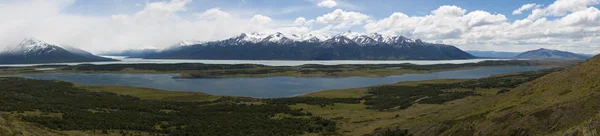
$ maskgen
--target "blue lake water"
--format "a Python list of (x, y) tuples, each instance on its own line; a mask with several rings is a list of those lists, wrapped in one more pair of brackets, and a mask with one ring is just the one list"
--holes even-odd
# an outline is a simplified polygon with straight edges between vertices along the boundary
[(49, 80), (59, 80), (88, 85), (118, 85), (142, 87), (170, 90), (182, 91), (201, 92), (217, 95), (240, 96), (263, 98), (291, 97), (312, 92), (324, 90), (354, 88), (383, 84), (387, 84), (405, 81), (417, 81), (437, 79), (468, 79), (485, 77), (490, 75), (517, 72), (544, 69), (543, 67), (503, 67), (499, 68), (482, 68), (421, 74), (407, 74), (403, 75), (373, 78), (367, 77), (324, 78), (307, 78), (285, 77), (245, 78), (214, 78), (192, 79), (173, 79), (174, 74), (113, 74), (95, 73), (91, 74), (77, 73), (28, 74), (18, 76), (27, 78)]

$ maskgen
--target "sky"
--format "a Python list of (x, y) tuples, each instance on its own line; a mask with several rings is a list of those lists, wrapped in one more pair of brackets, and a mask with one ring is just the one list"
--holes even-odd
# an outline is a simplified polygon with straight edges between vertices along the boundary
[(508, 51), (517, 52), (541, 48), (564, 50), (578, 53), (595, 54), (600, 52), (600, 0), (0, 0), (0, 49), (14, 44), (30, 36), (50, 43), (77, 47), (95, 53), (132, 49), (155, 48), (165, 48), (183, 40), (197, 40), (206, 41), (221, 40), (244, 33), (255, 32), (270, 33), (279, 32), (291, 34), (312, 34), (333, 35), (347, 31), (363, 33), (378, 33), (386, 35), (399, 35), (428, 42), (453, 45), (465, 50)]

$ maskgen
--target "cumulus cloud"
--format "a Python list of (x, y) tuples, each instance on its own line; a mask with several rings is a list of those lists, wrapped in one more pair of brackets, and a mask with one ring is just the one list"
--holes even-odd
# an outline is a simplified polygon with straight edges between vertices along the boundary
[(336, 2), (333, 0), (324, 0), (320, 2), (316, 5), (319, 7), (323, 7), (332, 8), (338, 5), (337, 2)]
[(271, 18), (263, 15), (257, 14), (258, 15), (254, 15), (251, 19), (251, 22), (253, 22), (257, 24), (264, 24), (262, 25), (270, 23), (272, 20)]
[(522, 14), (523, 11), (525, 11), (536, 8), (540, 8), (538, 7), (542, 6), (534, 3), (529, 3), (531, 4), (526, 4), (517, 9), (512, 12), (513, 15), (518, 15)]
[[(388, 17), (365, 24), (364, 28), (367, 33), (371, 33), (375, 32), (380, 33), (402, 35), (415, 38), (421, 38), (432, 42), (456, 45), (463, 48), (470, 49), (490, 50), (521, 51), (528, 49), (533, 49), (542, 47), (574, 51), (600, 53), (597, 48), (598, 47), (592, 43), (600, 40), (600, 12), (596, 7), (588, 6), (585, 9), (573, 8), (566, 13), (561, 14), (549, 12), (549, 6), (540, 10), (544, 10), (544, 16), (559, 16), (555, 19), (542, 18), (543, 16), (538, 19), (527, 18), (510, 22), (503, 14), (494, 14), (484, 11), (479, 10), (467, 12), (468, 11), (456, 6), (442, 6), (427, 15), (423, 16), (409, 16), (403, 13), (394, 13)], [(535, 9), (529, 16), (537, 14)]]
[(207, 10), (205, 12), (197, 14), (198, 18), (205, 20), (214, 20), (219, 19), (230, 18), (232, 17), (231, 14), (228, 13), (220, 10), (219, 8), (215, 8)]
[(533, 19), (531, 20), (538, 19), (548, 16), (563, 16), (569, 13), (576, 12), (578, 11), (587, 9), (588, 6), (595, 5), (600, 3), (600, 0), (558, 0), (544, 8), (538, 9), (534, 9), (530, 15), (529, 14), (528, 19)]
[(465, 14), (466, 10), (461, 8), (457, 6), (451, 5), (453, 6), (445, 5), (444, 5), (435, 10), (431, 12), (433, 15), (442, 16), (460, 16), (464, 14)]
[(307, 19), (303, 17), (299, 17), (295, 19), (294, 24), (294, 25), (299, 26), (308, 26), (312, 25), (315, 21), (316, 20), (307, 20)]
[(355, 25), (359, 25), (364, 23), (367, 19), (371, 18), (370, 16), (357, 12), (350, 12), (344, 11), (340, 9), (337, 9), (333, 11), (333, 12), (325, 14), (316, 18), (316, 22), (318, 23), (325, 24), (337, 24), (337, 26), (333, 28), (337, 29), (341, 29), (349, 27)]

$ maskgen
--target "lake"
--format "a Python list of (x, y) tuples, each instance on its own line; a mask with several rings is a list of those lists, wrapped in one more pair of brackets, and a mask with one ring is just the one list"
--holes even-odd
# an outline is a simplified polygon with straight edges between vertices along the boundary
[(335, 65), (346, 64), (395, 64), (410, 63), (420, 65), (443, 64), (454, 64), (475, 63), (488, 60), (506, 60), (504, 59), (479, 59), (457, 60), (192, 60), (170, 59), (150, 59), (132, 58), (128, 58), (113, 56), (103, 56), (120, 60), (122, 61), (100, 62), (90, 62), (68, 63), (57, 63), (35, 64), (12, 64), (0, 65), (0, 67), (19, 67), (26, 66), (49, 65), (67, 65), (90, 64), (95, 64), (99, 65), (104, 64), (133, 64), (146, 63), (165, 64), (188, 63), (220, 64), (259, 64), (271, 66), (295, 66), (307, 64)]
[(465, 70), (448, 71), (423, 74), (409, 74), (376, 78), (366, 77), (323, 78), (307, 78), (285, 77), (244, 78), (213, 78), (191, 79), (172, 79), (177, 74), (117, 74), (95, 73), (91, 74), (77, 73), (26, 74), (17, 76), (33, 79), (54, 80), (59, 80), (88, 85), (117, 85), (143, 87), (168, 90), (198, 92), (202, 92), (215, 95), (242, 96), (261, 98), (267, 98), (290, 97), (317, 91), (325, 90), (353, 88), (369, 86), (381, 84), (389, 84), (404, 81), (417, 81), (437, 79), (468, 79), (485, 77), (490, 75), (544, 69), (544, 67), (502, 67), (498, 68), (480, 68)]

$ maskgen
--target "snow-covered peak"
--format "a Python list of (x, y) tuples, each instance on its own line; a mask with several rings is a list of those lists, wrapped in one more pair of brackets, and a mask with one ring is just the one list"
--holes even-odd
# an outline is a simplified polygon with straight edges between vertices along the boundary
[(324, 41), (330, 38), (329, 36), (318, 34), (309, 33), (309, 34), (302, 35), (302, 37), (301, 41), (312, 42), (317, 42)]
[[(172, 45), (175, 46), (187, 46), (201, 44), (205, 43), (205, 41), (191, 40), (185, 40), (178, 42), (179, 43)], [(152, 47), (155, 49), (158, 49), (154, 47)], [(149, 48), (144, 48), (147, 49), (151, 49)]]
[[(297, 35), (291, 36), (287, 36), (282, 33), (278, 32), (275, 33), (270, 35), (269, 35), (265, 37), (260, 41), (264, 42), (281, 43), (283, 43), (292, 42), (299, 39)], [(294, 39), (291, 38), (293, 37)]]
[(372, 33), (367, 35), (366, 36), (368, 37), (378, 42), (379, 42), (383, 41), (385, 37), (381, 34), (377, 33)]
[(382, 42), (389, 44), (397, 44), (410, 43), (414, 43), (415, 41), (416, 40), (405, 38), (407, 37), (399, 36), (391, 36), (384, 38)]
[(254, 32), (252, 33), (247, 33), (249, 34), (243, 33), (236, 37), (235, 38), (237, 42), (249, 42), (256, 43), (261, 42), (264, 38), (269, 36), (263, 33), (258, 33)]
[(360, 45), (373, 45), (378, 44), (378, 43), (383, 41), (384, 38), (383, 35), (376, 33), (370, 33), (372, 34), (362, 35), (361, 35), (353, 39), (354, 41)]
[(243, 33), (238, 36), (228, 39), (226, 40), (241, 43), (245, 42), (256, 43), (283, 43), (300, 42), (304, 41), (309, 42), (315, 42), (324, 41), (328, 39), (330, 37), (326, 36), (317, 34), (287, 34), (279, 32), (275, 32), (275, 33), (268, 34), (264, 33)]
[(339, 34), (333, 37), (337, 37), (341, 36), (345, 37), (349, 39), (354, 39), (362, 35), (360, 34), (355, 32), (349, 31), (345, 32)]
[(21, 41), (20, 43), (13, 46), (8, 46), (4, 51), (4, 53), (17, 55), (18, 54), (36, 55), (45, 54), (61, 49), (64, 49), (60, 46), (47, 43), (40, 40), (32, 37), (28, 37)]
[(388, 35), (384, 35), (377, 33), (363, 34), (350, 31), (340, 33), (333, 36), (328, 36), (314, 33), (302, 34), (287, 34), (279, 32), (272, 33), (268, 34), (264, 33), (243, 33), (238, 36), (226, 40), (222, 40), (229, 42), (226, 44), (239, 45), (242, 43), (272, 43), (287, 44), (295, 42), (322, 42), (331, 43), (352, 44), (356, 43), (362, 46), (374, 45), (383, 44), (396, 44), (415, 43), (416, 40), (409, 39), (402, 36)]

